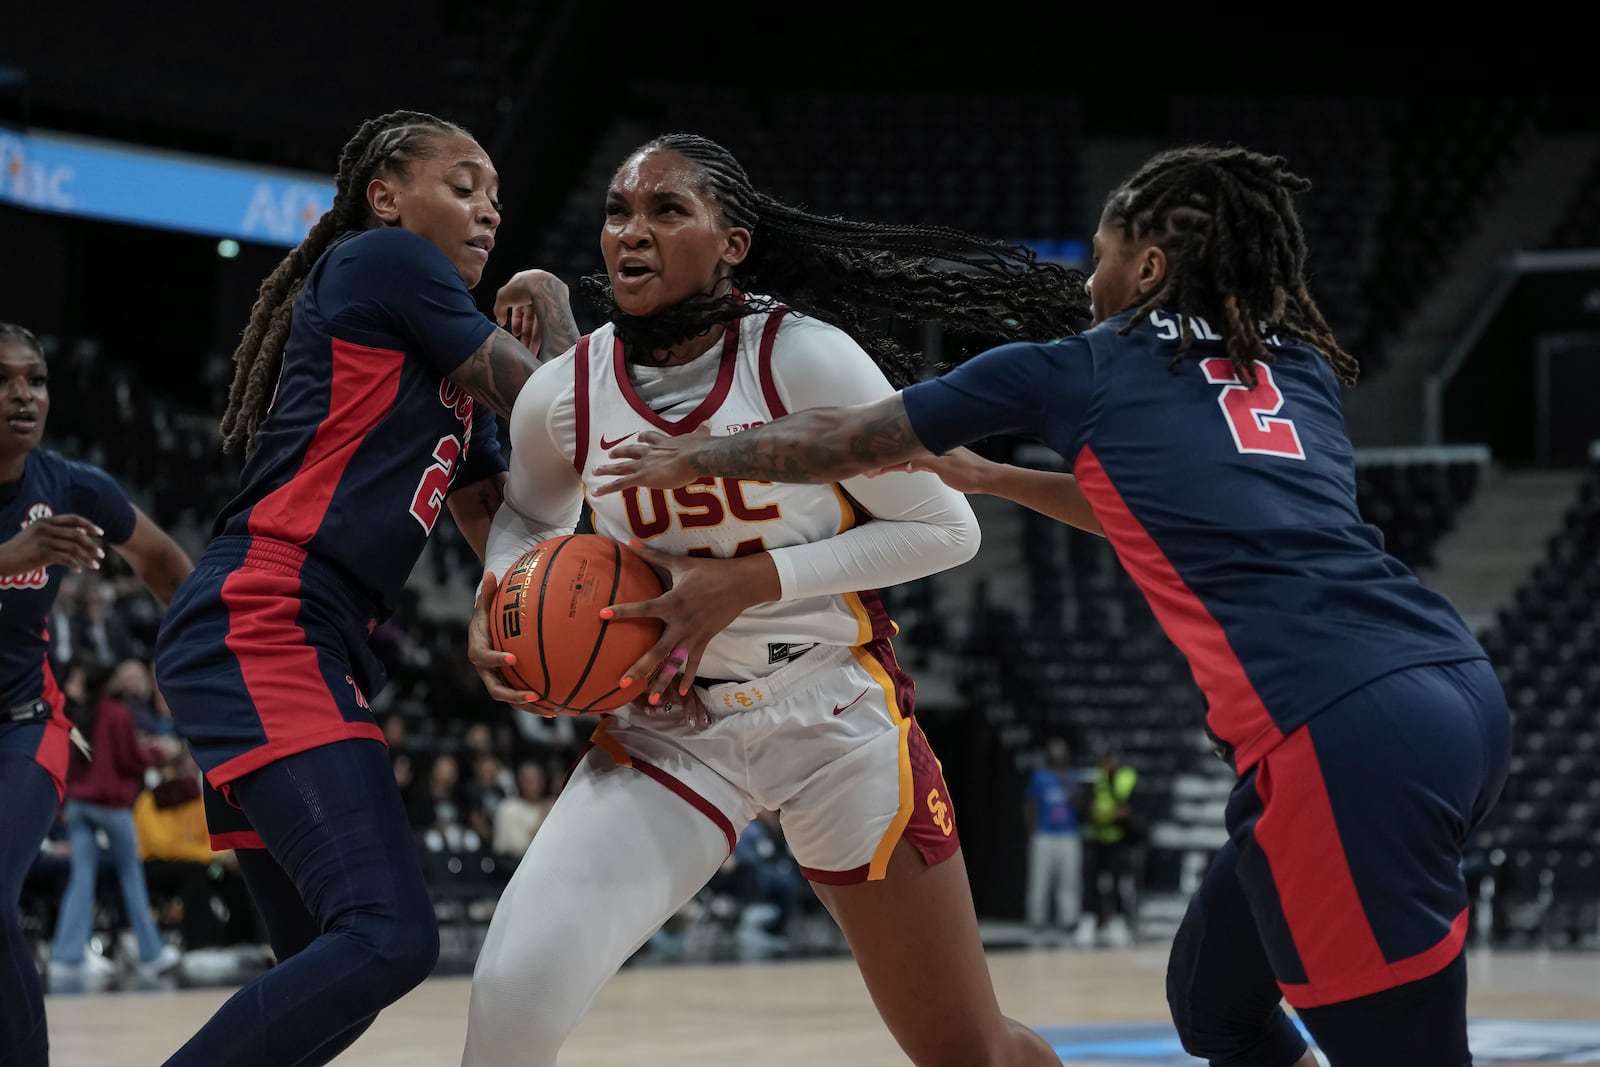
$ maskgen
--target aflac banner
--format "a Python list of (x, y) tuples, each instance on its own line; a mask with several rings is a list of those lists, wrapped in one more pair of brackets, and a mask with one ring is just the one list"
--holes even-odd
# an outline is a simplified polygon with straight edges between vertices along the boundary
[(296, 245), (331, 203), (335, 187), (330, 180), (207, 160), (201, 157), (136, 149), (101, 142), (37, 133), (21, 133), (0, 129), (0, 202), (35, 210), (101, 219), (266, 244), (289, 246)]

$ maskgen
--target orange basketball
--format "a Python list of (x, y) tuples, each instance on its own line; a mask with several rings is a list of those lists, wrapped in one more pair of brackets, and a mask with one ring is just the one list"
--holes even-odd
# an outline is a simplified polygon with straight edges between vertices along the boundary
[(624, 705), (640, 690), (619, 688), (619, 679), (658, 639), (664, 625), (657, 619), (600, 619), (599, 612), (608, 605), (649, 600), (663, 594), (663, 585), (650, 565), (624, 545), (598, 534), (573, 534), (552, 538), (531, 548), (508, 570), (498, 589), (490, 620), (491, 645), (516, 657), (516, 663), (499, 668), (509, 685), (536, 693), (540, 699), (572, 711), (598, 714)]

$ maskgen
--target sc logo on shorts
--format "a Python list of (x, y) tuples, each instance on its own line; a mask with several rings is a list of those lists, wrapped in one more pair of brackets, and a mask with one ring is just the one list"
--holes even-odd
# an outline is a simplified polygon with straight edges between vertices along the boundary
[(954, 830), (953, 820), (950, 815), (948, 806), (937, 788), (933, 788), (927, 793), (926, 804), (935, 824), (947, 838)]

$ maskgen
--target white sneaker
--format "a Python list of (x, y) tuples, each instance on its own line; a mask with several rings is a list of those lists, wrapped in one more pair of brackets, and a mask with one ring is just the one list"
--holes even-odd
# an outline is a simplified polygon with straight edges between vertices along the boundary
[(158, 977), (176, 968), (182, 962), (182, 953), (176, 946), (168, 944), (162, 946), (156, 958), (150, 961), (142, 961), (137, 964), (136, 969), (141, 976), (149, 978)]
[(1088, 948), (1094, 945), (1096, 936), (1097, 918), (1093, 915), (1085, 915), (1080, 921), (1076, 930), (1074, 939), (1077, 946), (1083, 948)]
[(109, 978), (116, 973), (116, 967), (111, 961), (93, 951), (86, 951), (83, 962), (74, 964), (52, 959), (47, 963), (51, 982)]
[(1131, 944), (1131, 934), (1126, 920), (1121, 915), (1113, 915), (1108, 922), (1105, 933), (1105, 943), (1112, 947), (1125, 947)]

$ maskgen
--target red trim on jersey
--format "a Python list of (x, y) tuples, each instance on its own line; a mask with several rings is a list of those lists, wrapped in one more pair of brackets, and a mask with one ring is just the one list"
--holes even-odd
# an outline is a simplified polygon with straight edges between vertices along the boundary
[(773, 418), (784, 417), (788, 412), (779, 395), (772, 372), (771, 364), (773, 347), (778, 333), (788, 309), (780, 308), (770, 314), (763, 330), (758, 355), (758, 371), (761, 388), (770, 413)]
[(1228, 641), (1226, 633), (1189, 587), (1125, 502), (1091, 449), (1085, 446), (1073, 466), (1077, 479), (1121, 562), (1145, 596), (1164, 631), (1186, 656), (1196, 681), (1208, 700), (1207, 720), (1214, 733), (1234, 747), (1236, 770), (1241, 774), (1284, 739)]
[(292, 478), (252, 506), (248, 523), (249, 533), (300, 545), (309, 542), (318, 532), (344, 471), (368, 435), (391, 411), (398, 394), (404, 362), (403, 351), (367, 347), (332, 338), (332, 377), (328, 414), (319, 425)]
[[(70, 735), (71, 725), (64, 715), (65, 697), (58, 685), (49, 662), (49, 654), (47, 649), (41, 660), (42, 684), (41, 697), (51, 708), (51, 718), (47, 720), (33, 759), (48, 772), (55, 783), (59, 799), (64, 799), (67, 773), (71, 750)], [(50, 637), (47, 625), (40, 631), (48, 649)]]
[(249, 849), (265, 849), (266, 847), (259, 834), (254, 831), (233, 831), (224, 833), (209, 835), (211, 849), (215, 852), (244, 848)]
[(676, 421), (666, 419), (651, 409), (635, 389), (627, 372), (623, 346), (613, 335), (612, 342), (612, 356), (614, 375), (621, 394), (633, 410), (653, 425), (674, 436), (686, 434), (696, 429), (720, 407), (726, 399), (734, 377), (742, 323), (735, 321), (724, 326), (724, 339), (718, 375), (712, 389), (702, 402), (686, 416)]
[(589, 410), (590, 377), (589, 362), (590, 335), (584, 335), (577, 342), (574, 361), (575, 379), (575, 398), (574, 405), (576, 417), (574, 467), (581, 479), (584, 474), (590, 437)]
[(1342, 979), (1302, 984), (1279, 984), (1286, 1000), (1297, 1009), (1313, 1008), (1355, 999), (1421, 980), (1440, 972), (1461, 954), (1468, 930), (1469, 914), (1466, 908), (1453, 921), (1447, 935), (1434, 946), (1418, 954), (1385, 966), (1379, 970)]
[(1308, 981), (1302, 984), (1281, 984), (1286, 999), (1296, 1008), (1310, 1008), (1360, 997), (1432, 975), (1453, 960), (1463, 944), (1466, 928), (1466, 912), (1457, 917), (1446, 937), (1425, 952), (1391, 964), (1385, 958), (1369, 922), (1349, 866), (1325, 782), (1309, 730), (1302, 728), (1294, 732), (1259, 762), (1255, 787), (1264, 811), (1253, 827), (1253, 836), (1268, 861), (1285, 920)]
[(206, 776), (215, 789), (282, 757), (341, 740), (365, 738), (387, 743), (376, 722), (346, 721), (323, 675), (317, 649), (309, 644), (297, 618), (303, 604), (299, 574), (284, 567), (283, 545), (252, 546), (241, 565), (225, 579), (219, 594), (229, 613), (229, 631), (224, 643), (235, 658), (249, 698), (260, 720), (266, 742), (213, 768)]
[(838, 886), (860, 884), (868, 880), (870, 863), (845, 871), (830, 871), (811, 868), (797, 864), (799, 870), (807, 880), (818, 884)]
[(730, 820), (713, 804), (686, 784), (666, 771), (634, 755), (629, 753), (631, 767), (661, 784), (707, 817), (725, 835), (730, 855), (737, 843), (737, 833)]

